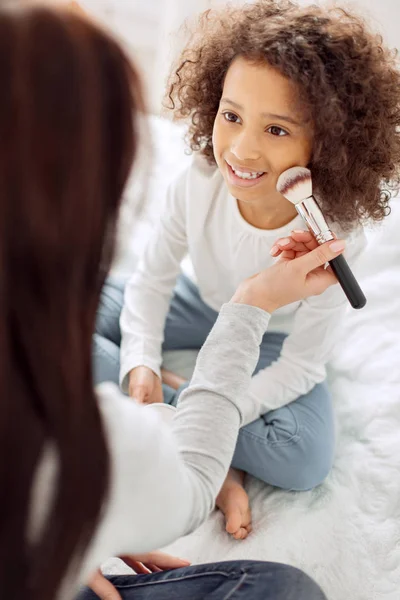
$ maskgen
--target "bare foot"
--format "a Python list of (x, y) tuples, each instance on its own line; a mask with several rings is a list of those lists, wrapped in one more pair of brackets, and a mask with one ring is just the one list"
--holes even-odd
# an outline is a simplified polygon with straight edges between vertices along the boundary
[(231, 468), (216, 500), (216, 506), (222, 511), (225, 516), (226, 524), (226, 531), (232, 535), (235, 539), (240, 540), (245, 539), (252, 530), (251, 519), (251, 514), (248, 496), (243, 486), (244, 478), (244, 472)]
[(162, 382), (167, 385), (173, 389), (177, 390), (186, 380), (178, 375), (170, 371), (164, 370), (166, 369), (161, 369), (161, 374)]

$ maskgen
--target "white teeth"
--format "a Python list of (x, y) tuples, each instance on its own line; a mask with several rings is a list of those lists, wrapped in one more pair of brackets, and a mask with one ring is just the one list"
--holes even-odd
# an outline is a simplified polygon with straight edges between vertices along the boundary
[(232, 167), (231, 167), (235, 174), (239, 177), (243, 179), (255, 179), (263, 174), (263, 172), (256, 173), (244, 172), (243, 172)]

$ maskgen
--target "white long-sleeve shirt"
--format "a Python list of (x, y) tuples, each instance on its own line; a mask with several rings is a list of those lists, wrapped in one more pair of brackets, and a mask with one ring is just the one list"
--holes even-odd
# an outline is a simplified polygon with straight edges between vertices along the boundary
[[(84, 583), (90, 574), (111, 556), (143, 553), (163, 547), (198, 527), (213, 509), (216, 496), (226, 476), (235, 448), (239, 427), (245, 422), (256, 418), (258, 407), (249, 401), (246, 394), (259, 354), (259, 346), (269, 321), (269, 314), (257, 308), (235, 304), (228, 304), (223, 307), (215, 325), (198, 357), (191, 387), (181, 395), (171, 428), (161, 421), (158, 415), (123, 395), (113, 383), (102, 384), (97, 390), (102, 418), (110, 455), (111, 473), (110, 491), (105, 504), (101, 521), (88, 551), (77, 581), (67, 577), (60, 598), (67, 600), (74, 597), (77, 585)], [(34, 540), (39, 533), (54, 496), (57, 467), (57, 460), (53, 452), (48, 451), (39, 468), (32, 496), (32, 536)], [(239, 337), (242, 344), (232, 353), (232, 343)], [(225, 368), (228, 355), (230, 370)]]
[[(188, 253), (193, 270), (186, 273), (194, 279), (204, 302), (217, 311), (231, 298), (240, 282), (271, 265), (276, 260), (270, 256), (270, 250), (277, 238), (288, 235), (293, 229), (305, 229), (304, 221), (298, 216), (286, 226), (273, 230), (258, 229), (246, 222), (240, 213), (236, 199), (230, 194), (218, 169), (207, 164), (203, 157), (195, 156), (191, 164), (169, 188), (163, 212), (153, 237), (148, 244), (138, 268), (128, 283), (125, 294), (125, 302), (121, 317), (122, 342), (120, 379), (123, 390), (127, 390), (127, 377), (130, 370), (143, 364), (159, 374), (162, 361), (161, 351), (165, 322), (175, 283), (182, 268), (181, 262)], [(326, 378), (326, 364), (339, 334), (343, 311), (348, 301), (339, 286), (334, 286), (318, 297), (313, 297), (278, 310), (272, 317), (269, 329), (289, 334), (284, 343), (279, 359), (253, 377), (249, 392), (258, 401), (261, 414), (282, 406), (305, 394)], [(352, 265), (367, 243), (363, 231), (359, 229), (347, 237), (346, 259)], [(344, 235), (336, 228), (337, 235)]]

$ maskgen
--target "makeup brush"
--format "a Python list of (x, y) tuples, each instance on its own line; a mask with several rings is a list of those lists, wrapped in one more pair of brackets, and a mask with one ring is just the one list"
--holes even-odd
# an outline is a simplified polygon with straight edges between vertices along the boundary
[[(302, 167), (293, 167), (282, 173), (278, 179), (277, 184), (277, 191), (282, 194), (285, 198), (294, 204), (299, 215), (303, 218), (312, 234), (313, 234), (320, 245), (335, 238), (326, 221), (315, 199), (312, 194), (312, 179), (310, 170)], [(358, 309), (363, 308), (366, 303), (366, 299), (346, 260), (343, 255), (340, 255), (329, 262), (330, 266), (350, 303), (353, 308)]]

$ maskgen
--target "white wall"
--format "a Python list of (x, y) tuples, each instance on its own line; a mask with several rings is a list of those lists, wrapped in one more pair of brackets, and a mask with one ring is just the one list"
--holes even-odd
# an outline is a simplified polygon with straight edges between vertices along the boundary
[[(208, 8), (225, 4), (225, 0), (77, 0), (86, 8), (98, 16), (119, 35), (140, 67), (146, 85), (148, 102), (152, 111), (158, 113), (170, 64), (183, 42), (183, 36), (176, 34), (183, 21)], [(400, 48), (400, 0), (353, 0), (349, 2), (345, 0), (336, 4), (359, 8), (382, 34), (389, 45)], [(297, 0), (303, 4), (310, 4), (311, 0)], [(237, 4), (243, 3), (247, 0), (233, 0)], [(325, 3), (318, 0), (312, 0), (316, 4)]]
[[(79, 4), (97, 17), (114, 31), (124, 43), (141, 69), (147, 91), (147, 95), (151, 110), (156, 113), (160, 112), (161, 100), (164, 94), (165, 84), (171, 63), (183, 43), (184, 37), (177, 34), (184, 21), (211, 7), (224, 4), (226, 0), (78, 0)], [(232, 0), (236, 3), (242, 3), (244, 0)]]
[(140, 68), (146, 86), (148, 101), (153, 112), (159, 112), (161, 99), (165, 88), (165, 81), (174, 53), (179, 46), (177, 32), (184, 20), (208, 8), (212, 0), (80, 0), (80, 4), (90, 12), (94, 14), (117, 34), (124, 43)]

